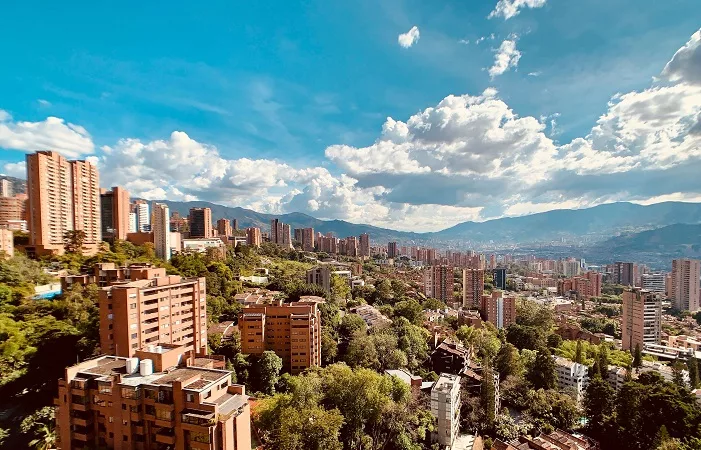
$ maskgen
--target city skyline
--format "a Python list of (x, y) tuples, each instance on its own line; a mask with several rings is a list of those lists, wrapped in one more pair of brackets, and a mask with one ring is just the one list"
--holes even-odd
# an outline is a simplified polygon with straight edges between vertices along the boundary
[[(395, 2), (392, 7), (317, 5), (319, 17), (286, 4), (290, 18), (304, 21), (310, 36), (284, 26), (276, 36), (260, 35), (272, 24), (255, 5), (236, 12), (216, 3), (201, 13), (234, 21), (242, 30), (220, 29), (170, 13), (200, 35), (193, 45), (178, 39), (142, 45), (153, 37), (141, 22), (162, 12), (147, 9), (132, 25), (143, 33), (130, 37), (118, 32), (75, 48), (70, 37), (53, 36), (55, 48), (48, 52), (30, 40), (17, 44), (6, 60), (16, 69), (2, 78), (0, 124), (1, 172), (22, 175), (24, 152), (55, 149), (68, 158), (89, 158), (97, 163), (107, 186), (122, 185), (137, 198), (178, 200), (199, 199), (276, 214), (296, 211), (327, 219), (340, 219), (405, 230), (434, 231), (461, 222), (628, 200), (641, 203), (701, 199), (693, 178), (701, 163), (699, 140), (701, 33), (693, 19), (700, 4), (687, 0), (677, 9), (648, 0), (633, 19), (647, 26), (630, 27), (613, 19), (624, 10), (621, 1), (585, 7), (542, 1), (537, 8), (496, 7), (496, 1), (468, 7), (443, 4), (432, 10), (417, 4)], [(26, 21), (21, 5), (12, 5), (0, 35), (7, 38), (42, 26), (43, 33), (53, 30), (52, 14)], [(118, 26), (129, 6), (112, 17), (89, 21), (92, 11), (62, 10), (62, 30), (78, 19), (105, 30)], [(233, 43), (224, 57), (204, 44), (218, 37)], [(341, 7), (350, 24), (323, 23)], [(373, 14), (364, 36), (349, 25)], [(363, 57), (378, 65), (364, 72), (351, 62)], [(581, 17), (607, 18), (594, 27)], [(270, 61), (255, 71), (265, 53)], [(349, 61), (339, 61), (338, 46)], [(28, 83), (16, 89), (19, 78)]]

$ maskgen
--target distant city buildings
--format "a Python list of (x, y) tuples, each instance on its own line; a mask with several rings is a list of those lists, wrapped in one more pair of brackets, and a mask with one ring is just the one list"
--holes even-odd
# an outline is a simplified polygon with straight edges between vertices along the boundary
[(504, 291), (495, 290), (490, 294), (487, 293), (482, 296), (481, 303), (481, 310), (484, 320), (493, 324), (497, 329), (505, 328), (516, 322), (516, 297), (507, 295)]
[(260, 247), (262, 241), (261, 230), (255, 227), (251, 227), (246, 229), (246, 244), (250, 246)]
[(289, 224), (285, 224), (278, 219), (272, 219), (270, 227), (270, 242), (277, 245), (287, 249), (292, 249), (292, 244), (291, 229)]
[(483, 292), (484, 292), (484, 269), (463, 268), (463, 300), (462, 304), (463, 308), (479, 308), (481, 305)]
[(611, 281), (614, 284), (619, 284), (625, 286), (636, 286), (635, 282), (638, 276), (638, 269), (636, 264), (631, 262), (616, 262), (613, 264), (612, 277), (613, 277)]
[(0, 228), (5, 228), (20, 231), (27, 231), (27, 210), (28, 198), (26, 194), (17, 194), (13, 196), (0, 196)]
[(701, 261), (693, 259), (676, 259), (672, 261), (671, 286), (671, 291), (669, 294), (672, 300), (672, 304), (675, 309), (682, 311), (687, 310), (693, 312), (699, 311), (701, 300), (700, 284), (701, 270)]
[(574, 362), (565, 358), (554, 356), (558, 387), (560, 390), (574, 394), (574, 398), (579, 402), (582, 400), (584, 392), (589, 382), (588, 366)]
[(13, 188), (12, 183), (10, 180), (6, 179), (2, 178), (4, 179), (0, 179), (0, 197), (12, 197), (13, 195)]
[(129, 193), (122, 187), (117, 186), (110, 189), (101, 189), (100, 200), (100, 206), (102, 238), (107, 241), (114, 241), (115, 239), (126, 240), (127, 235), (130, 231), (130, 200)]
[(150, 215), (148, 202), (144, 200), (137, 200), (132, 203), (131, 210), (135, 214), (136, 222), (136, 232), (147, 232), (151, 231)]
[(448, 302), (453, 303), (454, 280), (453, 267), (449, 265), (437, 265), (429, 268), (424, 271), (424, 291), (425, 295), (442, 301), (447, 304)]
[(571, 295), (575, 296), (579, 299), (589, 300), (593, 297), (600, 297), (603, 280), (603, 274), (591, 271), (585, 273), (582, 275), (567, 279), (557, 279), (557, 294), (563, 296), (567, 296)]
[(648, 344), (659, 344), (661, 337), (661, 320), (662, 312), (661, 299), (659, 294), (637, 288), (631, 288), (624, 291), (622, 295), (623, 302), (622, 307), (622, 318), (621, 322), (622, 342), (622, 346), (623, 350), (633, 350), (639, 345), (641, 350)]
[(395, 258), (399, 256), (398, 245), (397, 247), (397, 242), (390, 242), (388, 243), (387, 256), (389, 258)]
[(652, 274), (643, 274), (641, 277), (641, 285), (642, 289), (661, 294), (666, 294), (667, 292), (666, 279), (667, 281), (667, 274), (663, 273), (656, 273)]
[[(154, 203), (152, 208), (153, 214), (153, 224), (152, 224), (154, 243), (154, 249), (157, 257), (167, 261), (171, 259), (173, 248), (174, 247), (171, 238), (170, 223), (169, 208), (166, 204)], [(177, 246), (176, 249), (179, 251), (181, 247)]]
[(232, 226), (230, 220), (225, 218), (220, 218), (222, 219), (217, 220), (217, 227), (218, 235), (221, 236), (232, 236), (233, 234)]
[(54, 254), (63, 254), (65, 247), (64, 239), (67, 232), (76, 230), (85, 233), (81, 250), (87, 254), (95, 254), (102, 240), (100, 217), (100, 200), (99, 177), (97, 167), (88, 161), (76, 160), (71, 162), (55, 151), (40, 151), (26, 156), (27, 176), (29, 243), (28, 252), (39, 255)]
[(505, 290), (507, 286), (507, 272), (506, 268), (494, 268), (492, 271), (494, 289), (498, 289)]

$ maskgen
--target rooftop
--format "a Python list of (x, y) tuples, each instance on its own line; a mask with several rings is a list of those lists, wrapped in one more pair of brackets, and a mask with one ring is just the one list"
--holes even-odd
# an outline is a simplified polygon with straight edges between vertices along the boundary
[(437, 391), (443, 393), (449, 393), (457, 383), (459, 386), (460, 378), (458, 375), (442, 373), (437, 381), (433, 387), (432, 391)]

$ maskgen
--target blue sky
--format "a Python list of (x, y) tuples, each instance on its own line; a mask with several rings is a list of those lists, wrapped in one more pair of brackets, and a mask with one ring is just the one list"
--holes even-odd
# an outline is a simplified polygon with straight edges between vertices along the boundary
[[(53, 147), (72, 157), (91, 158), (100, 166), (103, 184), (125, 184), (133, 194), (150, 198), (201, 199), (273, 212), (301, 211), (323, 218), (337, 218), (403, 229), (436, 230), (463, 221), (617, 201), (699, 200), (701, 187), (678, 179), (701, 158), (695, 125), (701, 105), (694, 69), (701, 69), (697, 39), (701, 6), (699, 0), (637, 1), (492, 0), (486, 1), (311, 1), (171, 2), (166, 6), (152, 2), (9, 2), (0, 15), (0, 58), (0, 166), (6, 174), (20, 175), (25, 153)], [(661, 72), (686, 43), (688, 47), (673, 71)], [(655, 189), (645, 186), (646, 178), (662, 180)], [(414, 39), (398, 37), (414, 28)]]

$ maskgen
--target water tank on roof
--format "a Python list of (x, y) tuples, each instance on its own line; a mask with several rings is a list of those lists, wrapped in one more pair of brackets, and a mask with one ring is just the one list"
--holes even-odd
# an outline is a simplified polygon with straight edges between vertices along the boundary
[(157, 348), (153, 345), (148, 345), (147, 350), (151, 353), (155, 352), (155, 348)]
[(128, 358), (126, 362), (126, 368), (127, 374), (133, 374), (137, 372), (139, 367), (139, 359), (135, 357), (131, 358)]
[(159, 345), (155, 347), (155, 351), (158, 353), (162, 353), (163, 349), (163, 347)]
[(152, 360), (148, 359), (145, 359), (141, 361), (140, 366), (140, 375), (143, 376), (147, 376), (153, 374), (153, 364)]

